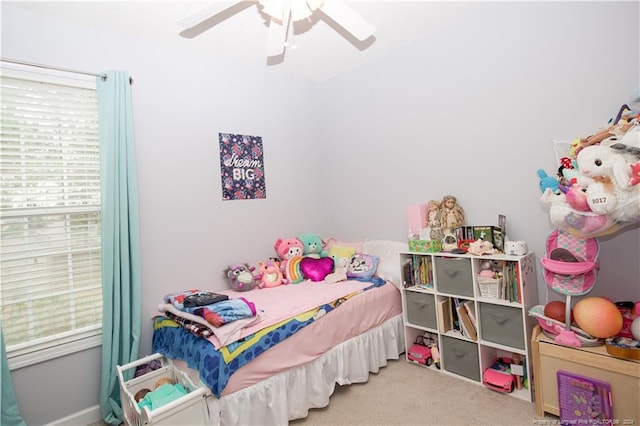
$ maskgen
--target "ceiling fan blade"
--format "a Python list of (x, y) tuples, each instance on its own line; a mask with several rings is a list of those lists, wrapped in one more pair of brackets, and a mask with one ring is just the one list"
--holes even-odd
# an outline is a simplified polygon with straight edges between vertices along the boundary
[(355, 37), (361, 41), (366, 39), (373, 35), (375, 31), (375, 27), (363, 18), (356, 12), (348, 6), (341, 0), (326, 0), (323, 4), (320, 9), (322, 12)]
[(178, 25), (184, 28), (180, 35), (187, 38), (192, 38), (198, 35), (239, 12), (255, 4), (256, 0), (248, 1), (236, 1), (234, 2), (218, 0), (182, 18), (177, 21)]
[(284, 19), (282, 23), (274, 19), (270, 19), (267, 38), (267, 47), (266, 51), (267, 57), (271, 57), (278, 56), (284, 53), (286, 39), (289, 22), (289, 11), (287, 10), (286, 18)]
[(223, 11), (231, 7), (228, 2), (218, 1), (204, 7), (182, 18), (177, 21), (178, 25), (186, 29), (192, 28), (206, 20), (213, 17)]

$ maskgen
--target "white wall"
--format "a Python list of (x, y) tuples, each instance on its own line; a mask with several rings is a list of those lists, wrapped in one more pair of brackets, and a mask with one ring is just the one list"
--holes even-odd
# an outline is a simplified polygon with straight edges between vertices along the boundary
[[(639, 83), (638, 3), (503, 3), (457, 24), (453, 24), (361, 68), (317, 86), (286, 80), (266, 73), (134, 39), (124, 38), (2, 7), (2, 57), (92, 71), (127, 69), (134, 78), (133, 92), (140, 196), (143, 275), (143, 355), (151, 349), (150, 317), (163, 294), (187, 287), (225, 288), (219, 273), (228, 262), (257, 261), (272, 255), (274, 238), (313, 231), (326, 236), (405, 239), (406, 229), (405, 207), (450, 193), (458, 196), (471, 224), (495, 224), (499, 212), (507, 215), (510, 238), (526, 240), (539, 256), (543, 254), (544, 238), (551, 228), (538, 202), (537, 167), (552, 171), (556, 164), (549, 140), (570, 139), (588, 134), (611, 117)], [(99, 348), (12, 372), (14, 387), (24, 418), (30, 426), (53, 421), (98, 403), (100, 354)], [(218, 165), (217, 132), (235, 132), (264, 136), (268, 199), (222, 203)], [(595, 292), (617, 298), (640, 300), (638, 227), (602, 242), (602, 275)]]
[[(317, 88), (313, 85), (285, 79), (266, 72), (223, 62), (208, 56), (195, 57), (187, 52), (39, 17), (2, 4), (2, 57), (96, 72), (117, 69), (127, 70), (133, 77), (134, 120), (139, 182), (143, 294), (143, 326), (141, 355), (151, 351), (151, 319), (163, 295), (181, 289), (200, 287), (214, 289), (228, 288), (221, 272), (230, 263), (259, 261), (275, 255), (273, 245), (277, 237), (313, 231), (322, 221), (321, 199), (306, 196), (322, 190), (321, 163), (312, 160), (320, 154), (313, 114)], [(33, 425), (50, 422), (98, 403), (101, 354), (98, 348), (80, 354), (17, 370), (12, 373), (17, 400), (27, 423)], [(222, 202), (219, 162), (218, 132), (263, 136), (267, 199)], [(55, 380), (43, 382), (45, 376)]]
[[(553, 228), (539, 202), (537, 168), (542, 168), (551, 174), (559, 167), (550, 141), (585, 137), (607, 123), (640, 84), (640, 35), (638, 3), (576, 2), (498, 2), (441, 28), (383, 59), (328, 81), (318, 95), (324, 107), (322, 137), (331, 153), (332, 172), (326, 176), (328, 186), (333, 189), (333, 204), (343, 208), (326, 212), (333, 232), (346, 237), (404, 239), (407, 233), (406, 205), (422, 204), (452, 193), (464, 208), (468, 225), (496, 225), (498, 213), (507, 215), (507, 233), (511, 240), (525, 240), (539, 257), (545, 254), (545, 238)], [(601, 239), (601, 274), (593, 293), (617, 300), (640, 300), (640, 232), (637, 226), (618, 235)], [(546, 302), (546, 287), (540, 276), (539, 297)]]

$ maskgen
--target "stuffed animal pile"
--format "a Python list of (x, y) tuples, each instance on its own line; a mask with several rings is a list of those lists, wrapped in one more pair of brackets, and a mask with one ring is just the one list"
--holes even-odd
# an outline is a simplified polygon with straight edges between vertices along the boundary
[(556, 177), (549, 176), (544, 170), (537, 170), (542, 195), (541, 203), (549, 212), (551, 222), (560, 229), (581, 237), (596, 237), (613, 233), (625, 226), (640, 222), (640, 88), (632, 98), (631, 107), (624, 103), (614, 119), (604, 128), (597, 131), (594, 135), (574, 140), (567, 157), (562, 157)]
[(318, 234), (306, 233), (297, 237), (279, 238), (275, 241), (273, 248), (278, 256), (260, 262), (257, 268), (244, 263), (230, 265), (224, 272), (231, 288), (236, 291), (248, 291), (256, 288), (260, 289), (275, 287), (286, 284), (297, 284), (306, 280), (329, 283), (350, 279), (355, 279), (368, 281), (372, 280), (377, 269), (379, 257), (359, 252), (355, 247), (341, 244), (328, 244)]

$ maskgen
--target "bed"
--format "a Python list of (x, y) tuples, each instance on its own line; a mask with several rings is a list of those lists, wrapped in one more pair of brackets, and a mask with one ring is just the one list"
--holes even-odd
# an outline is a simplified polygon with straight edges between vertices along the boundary
[[(368, 381), (369, 372), (376, 372), (391, 359), (397, 359), (404, 350), (404, 337), (398, 261), (398, 253), (406, 248), (406, 243), (386, 241), (369, 241), (361, 249), (379, 258), (376, 276), (370, 280), (350, 280), (334, 282), (315, 282), (306, 280), (296, 284), (237, 293), (230, 290), (222, 292), (233, 298), (246, 297), (259, 308), (263, 316), (233, 332), (229, 342), (221, 342), (230, 335), (203, 337), (181, 325), (173, 313), (165, 311), (154, 319), (153, 350), (171, 359), (174, 365), (210, 391), (211, 395), (206, 400), (212, 424), (287, 424), (289, 420), (306, 417), (309, 409), (327, 406), (336, 386)], [(293, 301), (291, 311), (284, 308), (282, 301)]]

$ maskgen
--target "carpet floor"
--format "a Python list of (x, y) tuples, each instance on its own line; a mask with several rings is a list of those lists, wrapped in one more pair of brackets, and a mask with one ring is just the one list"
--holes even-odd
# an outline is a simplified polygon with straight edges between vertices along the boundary
[[(536, 416), (534, 403), (525, 401), (490, 390), (481, 385), (472, 383), (410, 363), (402, 355), (400, 360), (392, 360), (376, 374), (370, 374), (368, 382), (336, 387), (327, 407), (310, 410), (307, 417), (289, 422), (290, 426), (339, 425), (383, 426), (462, 425), (559, 425), (558, 417), (547, 415), (543, 417)], [(89, 426), (106, 426), (102, 421)]]
[(371, 374), (367, 383), (337, 386), (328, 407), (310, 410), (308, 417), (290, 422), (293, 426), (326, 425), (537, 425), (559, 424), (558, 418), (554, 416), (536, 417), (535, 404), (490, 390), (481, 385), (472, 383), (407, 362), (402, 356), (400, 360), (390, 362), (376, 374)]

